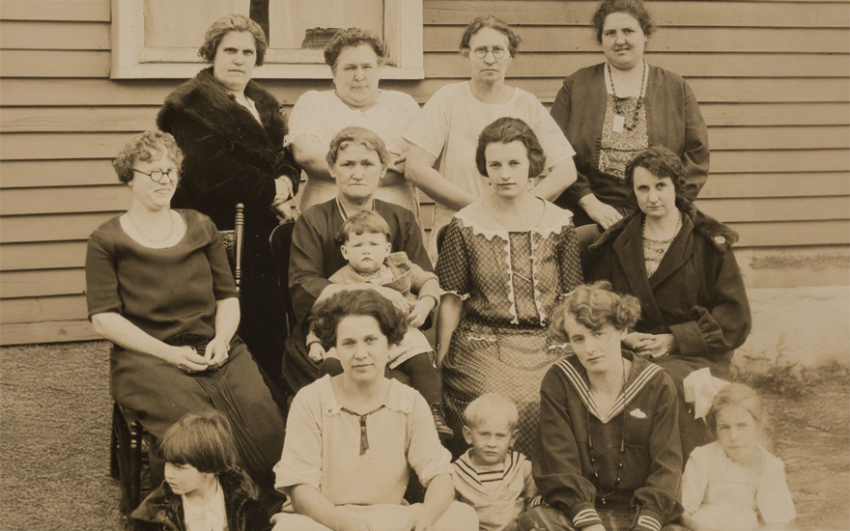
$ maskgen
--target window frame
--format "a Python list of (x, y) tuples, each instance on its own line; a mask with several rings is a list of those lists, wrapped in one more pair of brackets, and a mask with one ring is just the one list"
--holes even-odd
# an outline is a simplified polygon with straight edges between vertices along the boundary
[[(170, 52), (186, 57), (186, 48), (171, 52), (145, 47), (144, 0), (111, 0), (112, 19), (111, 28), (112, 45), (110, 79), (186, 79), (194, 77), (206, 64), (199, 56), (192, 61), (167, 59)], [(424, 80), (423, 15), (422, 0), (384, 0), (384, 41), (386, 52), (385, 64), (381, 73), (381, 79)], [(264, 65), (255, 70), (253, 77), (257, 79), (331, 79), (332, 75), (329, 67), (323, 63), (320, 50), (300, 50), (293, 52), (298, 58), (296, 63), (269, 63), (270, 56), (279, 57), (281, 52), (270, 48)], [(233, 0), (235, 11), (247, 15), (249, 2), (245, 0)], [(304, 63), (313, 56), (318, 60), (314, 63)]]

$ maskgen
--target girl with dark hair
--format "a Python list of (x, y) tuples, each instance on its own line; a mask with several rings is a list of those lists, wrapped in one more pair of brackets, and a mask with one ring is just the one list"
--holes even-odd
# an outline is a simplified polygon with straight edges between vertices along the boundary
[(541, 385), (540, 421), (533, 460), (533, 475), (543, 502), (520, 517), (518, 528), (522, 531), (615, 531), (673, 531), (681, 528), (669, 523), (682, 513), (680, 498), (682, 458), (678, 435), (676, 390), (670, 377), (661, 368), (622, 348), (621, 343), (640, 315), (640, 304), (635, 297), (612, 292), (610, 284), (604, 281), (576, 288), (554, 312), (550, 328), (554, 336), (571, 344), (576, 355), (550, 368)]
[(165, 531), (177, 529), (213, 531), (262, 531), (271, 529), (270, 519), (257, 498), (257, 485), (236, 466), (236, 454), (229, 423), (220, 413), (211, 411), (203, 413), (186, 415), (166, 431), (159, 443), (159, 450), (165, 461), (165, 481), (151, 493), (131, 515), (138, 531)]
[(694, 418), (693, 408), (685, 403), (683, 381), (692, 371), (707, 367), (715, 377), (727, 378), (734, 350), (744, 343), (750, 331), (751, 319), (746, 289), (731, 247), (738, 239), (737, 233), (699, 210), (683, 196), (687, 180), (680, 158), (665, 147), (652, 147), (637, 155), (626, 167), (625, 181), (640, 208), (615, 224), (589, 250), (594, 264), (591, 279), (609, 280), (615, 290), (638, 297), (643, 311), (634, 329), (624, 340), (625, 347), (666, 369), (674, 379), (681, 400), (679, 424), (684, 458), (696, 447), (710, 442), (710, 433), (704, 421)]
[[(407, 328), (407, 316), (378, 292), (369, 289), (337, 292), (317, 307), (314, 331), (326, 345), (334, 345), (344, 372), (334, 377), (326, 376), (303, 388), (294, 398), (287, 422), (287, 436), (280, 462), (275, 467), (276, 487), (287, 495), (290, 501), (274, 519), (275, 530), (312, 531), (382, 530), (393, 531), (477, 531), (478, 523), (474, 509), (455, 501), (450, 456), (440, 444), (429, 405), (417, 391), (385, 376), (391, 346), (401, 343)], [(426, 490), (423, 504), (401, 505), (412, 468)]]
[(489, 193), (456, 214), (446, 229), (436, 273), (443, 291), (437, 329), (437, 358), (443, 377), (443, 401), (449, 425), (456, 435), (447, 445), (457, 458), (467, 449), (462, 434), (463, 412), (472, 400), (486, 392), (497, 392), (512, 400), (519, 410), (517, 450), (529, 456), (537, 423), (540, 382), (548, 367), (570, 354), (569, 349), (551, 340), (545, 329), (557, 300), (582, 282), (577, 245), (570, 213), (532, 194), (529, 190), (544, 164), (544, 152), (533, 130), (518, 118), (499, 118), (480, 133), (475, 158), (479, 170), (488, 176)]

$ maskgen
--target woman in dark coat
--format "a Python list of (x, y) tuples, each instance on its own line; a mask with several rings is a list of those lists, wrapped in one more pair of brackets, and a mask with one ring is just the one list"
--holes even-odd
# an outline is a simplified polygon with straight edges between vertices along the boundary
[(292, 217), (289, 201), (297, 189), (300, 171), (289, 151), (283, 147), (287, 128), (278, 102), (271, 94), (250, 80), (254, 67), (262, 65), (267, 46), (263, 30), (254, 22), (240, 15), (221, 17), (208, 30), (199, 54), (213, 65), (176, 89), (167, 99), (157, 118), (159, 128), (172, 134), (185, 154), (181, 182), (173, 201), (175, 207), (195, 209), (209, 216), (219, 230), (233, 229), (236, 203), (242, 203), (246, 206), (241, 293), (242, 324), (240, 333), (263, 369), (271, 376), (279, 379), (285, 338), (284, 309), (277, 286), (268, 240), (271, 232), (281, 219)]
[(626, 167), (626, 182), (636, 196), (639, 209), (613, 225), (589, 250), (595, 262), (591, 276), (593, 280), (609, 280), (615, 291), (635, 295), (641, 302), (641, 318), (624, 342), (625, 347), (665, 368), (673, 378), (681, 400), (679, 421), (685, 460), (694, 447), (710, 442), (710, 433), (704, 422), (694, 419), (693, 410), (684, 403), (683, 379), (692, 372), (707, 366), (714, 377), (727, 377), (734, 350), (745, 342), (751, 327), (751, 315), (743, 280), (731, 247), (738, 239), (737, 233), (699, 210), (695, 205), (683, 197), (685, 177), (680, 158), (665, 147), (653, 147), (637, 155)]

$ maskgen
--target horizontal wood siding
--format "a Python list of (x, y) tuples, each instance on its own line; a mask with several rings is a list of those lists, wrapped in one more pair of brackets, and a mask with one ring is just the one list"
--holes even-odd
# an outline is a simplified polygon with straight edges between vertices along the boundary
[[(846, 1), (785, 1), (771, 2), (647, 2), (659, 28), (647, 47), (647, 61), (682, 74), (693, 88), (709, 128), (712, 173), (698, 204), (740, 232), (742, 247), (847, 246), (850, 242), (850, 6)], [(110, 4), (108, 0), (4, 1), (0, 5), (0, 293), (0, 344), (94, 339), (86, 316), (84, 262), (87, 239), (92, 230), (127, 207), (130, 195), (115, 177), (109, 161), (133, 134), (152, 127), (160, 104), (180, 81), (172, 80), (110, 81)], [(421, 81), (385, 81), (383, 88), (406, 91), (423, 105), (440, 86), (468, 78), (468, 67), (456, 51), (465, 24), (481, 13), (494, 13), (513, 25), (522, 37), (521, 52), (509, 69), (509, 83), (532, 92), (549, 108), (566, 74), (603, 60), (589, 24), (595, 2), (550, 0), (424, 0), (425, 79)], [(329, 81), (264, 79), (261, 67), (254, 74), (289, 110), (304, 90), (331, 88)], [(434, 203), (423, 195), (423, 214), (428, 226)]]

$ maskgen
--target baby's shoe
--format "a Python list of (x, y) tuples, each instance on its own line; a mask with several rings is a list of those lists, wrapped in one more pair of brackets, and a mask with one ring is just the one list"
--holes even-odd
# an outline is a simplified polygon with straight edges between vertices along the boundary
[(453, 430), (448, 425), (445, 418), (442, 406), (439, 404), (432, 404), (431, 408), (436, 427), (440, 440), (444, 441), (451, 439), (454, 435)]

